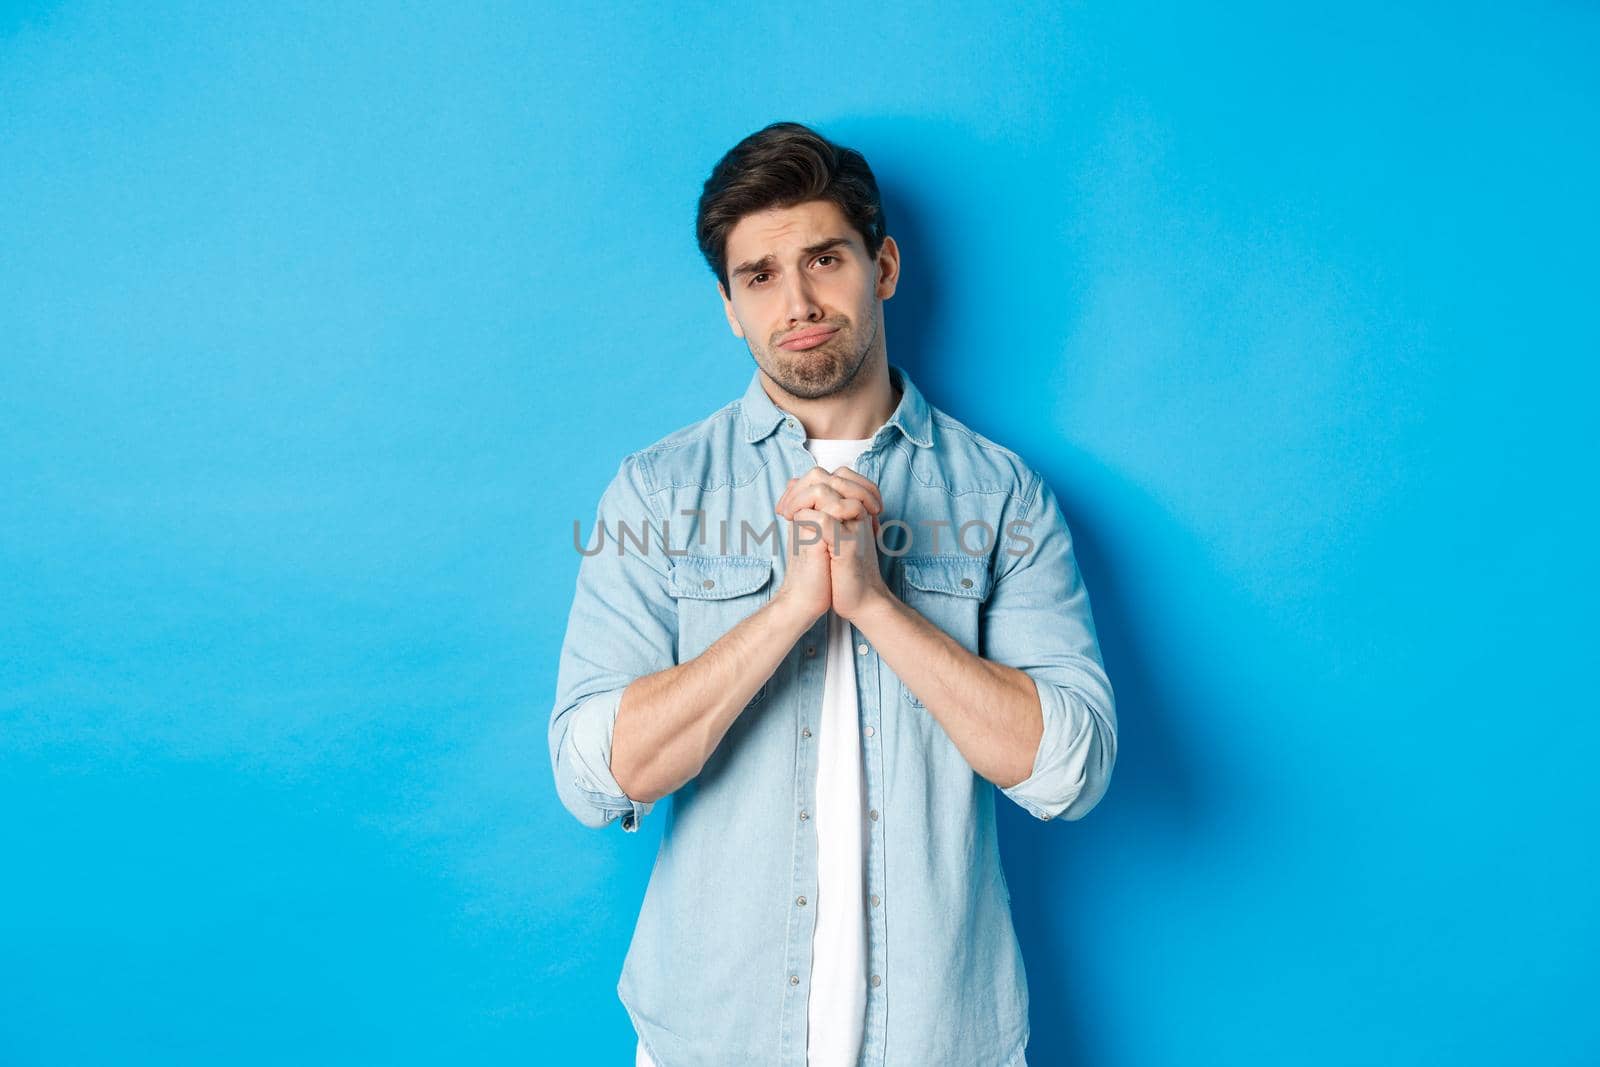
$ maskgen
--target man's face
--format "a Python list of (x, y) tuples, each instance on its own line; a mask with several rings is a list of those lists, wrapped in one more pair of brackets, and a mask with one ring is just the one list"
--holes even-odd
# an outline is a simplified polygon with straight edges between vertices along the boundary
[[(898, 274), (898, 250), (887, 236), (876, 260), (869, 259), (861, 236), (832, 201), (809, 201), (792, 207), (771, 209), (743, 217), (727, 236), (726, 249), (731, 292), (722, 291), (728, 322), (736, 335), (744, 338), (760, 369), (791, 395), (808, 399), (830, 395), (849, 386), (874, 352), (881, 349), (882, 301), (893, 294)], [(818, 331), (830, 331), (819, 339), (802, 337)]]

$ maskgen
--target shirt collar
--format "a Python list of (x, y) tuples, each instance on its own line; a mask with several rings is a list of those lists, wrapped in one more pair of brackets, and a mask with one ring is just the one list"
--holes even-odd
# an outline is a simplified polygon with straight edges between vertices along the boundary
[[(897, 428), (908, 439), (920, 447), (932, 446), (930, 409), (922, 395), (902, 368), (892, 363), (887, 366), (892, 387), (898, 387), (901, 393), (899, 402), (884, 426)], [(781, 424), (789, 414), (775, 404), (762, 386), (761, 371), (756, 369), (740, 402), (746, 443), (754, 443), (766, 437)]]

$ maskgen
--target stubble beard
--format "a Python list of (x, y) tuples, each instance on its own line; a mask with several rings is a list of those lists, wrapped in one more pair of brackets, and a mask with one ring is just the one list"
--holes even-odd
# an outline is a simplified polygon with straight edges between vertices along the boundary
[(811, 349), (790, 351), (775, 345), (768, 350), (768, 360), (756, 360), (774, 381), (789, 394), (802, 399), (817, 399), (847, 390), (856, 380), (866, 363), (876, 337), (877, 318), (872, 314), (873, 334), (852, 352), (847, 346), (853, 334), (847, 327), (842, 327), (824, 343)]

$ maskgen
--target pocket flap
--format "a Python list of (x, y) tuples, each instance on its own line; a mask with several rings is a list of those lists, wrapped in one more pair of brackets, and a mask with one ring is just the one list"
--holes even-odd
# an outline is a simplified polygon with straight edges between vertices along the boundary
[(901, 562), (906, 584), (921, 590), (981, 600), (988, 596), (990, 583), (989, 561), (986, 556), (961, 555), (902, 557)]
[(672, 592), (674, 596), (696, 599), (725, 599), (754, 593), (766, 585), (772, 574), (773, 562), (770, 557), (754, 556), (710, 556), (690, 554), (678, 558), (672, 573)]

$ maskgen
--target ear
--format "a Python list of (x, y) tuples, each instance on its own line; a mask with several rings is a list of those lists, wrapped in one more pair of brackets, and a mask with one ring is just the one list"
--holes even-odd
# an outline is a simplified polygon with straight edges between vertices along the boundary
[(887, 299), (893, 296), (897, 286), (900, 267), (900, 257), (898, 247), (891, 236), (885, 235), (877, 259), (878, 280), (875, 293), (879, 299)]
[(731, 301), (726, 290), (719, 279), (717, 285), (719, 294), (723, 302), (725, 315), (732, 331), (736, 337), (744, 338), (745, 334), (734, 312)]

